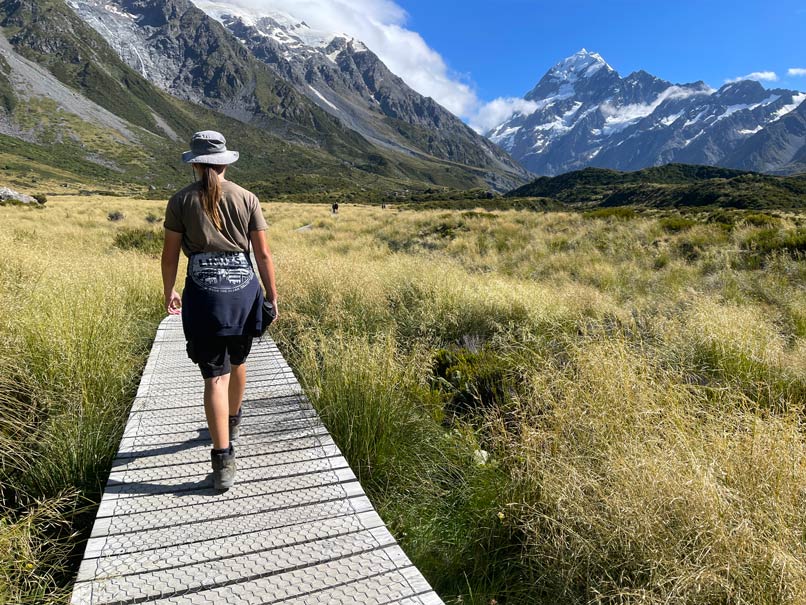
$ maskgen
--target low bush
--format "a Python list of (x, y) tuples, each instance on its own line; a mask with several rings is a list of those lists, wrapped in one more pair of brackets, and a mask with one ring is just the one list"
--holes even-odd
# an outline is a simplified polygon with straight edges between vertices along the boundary
[(727, 209), (717, 209), (707, 214), (706, 221), (710, 223), (717, 223), (734, 226), (736, 220), (736, 214), (734, 211)]
[(125, 216), (122, 212), (118, 211), (112, 211), (108, 213), (107, 218), (109, 221), (116, 222), (123, 220)]
[(742, 243), (743, 249), (754, 251), (763, 254), (767, 254), (777, 251), (782, 251), (798, 253), (802, 253), (806, 252), (806, 228), (798, 228), (794, 230), (783, 230), (772, 228), (766, 228), (754, 232), (747, 237)]
[(698, 221), (681, 216), (671, 216), (665, 217), (659, 220), (659, 226), (667, 232), (672, 233), (678, 233), (689, 229), (698, 224)]
[(447, 398), (446, 411), (450, 415), (473, 415), (495, 408), (503, 409), (508, 401), (513, 385), (509, 369), (504, 361), (493, 353), (485, 350), (474, 352), (467, 349), (440, 349), (434, 356), (432, 364), (433, 386)]
[(122, 250), (135, 250), (153, 256), (157, 256), (161, 253), (163, 244), (163, 233), (151, 229), (141, 228), (121, 228), (116, 233), (114, 239), (114, 246)]
[(762, 227), (765, 226), (775, 226), (780, 224), (780, 220), (777, 218), (768, 214), (757, 212), (747, 212), (740, 217), (742, 221), (749, 225)]
[(586, 218), (597, 219), (605, 219), (628, 220), (636, 218), (638, 216), (636, 211), (632, 208), (626, 207), (613, 207), (611, 208), (600, 208), (584, 212), (583, 214)]

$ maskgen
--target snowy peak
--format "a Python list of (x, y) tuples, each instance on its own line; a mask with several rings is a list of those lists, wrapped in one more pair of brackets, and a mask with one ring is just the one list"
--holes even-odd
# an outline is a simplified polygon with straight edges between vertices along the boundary
[(573, 95), (583, 93), (592, 88), (598, 89), (619, 78), (617, 73), (598, 53), (590, 52), (583, 48), (575, 54), (562, 60), (546, 72), (534, 89), (524, 97), (528, 100), (537, 102), (550, 97), (566, 98)]
[(578, 52), (571, 56), (561, 61), (552, 68), (547, 73), (545, 77), (566, 82), (573, 82), (581, 78), (589, 77), (602, 69), (610, 71), (614, 71), (612, 67), (597, 53), (592, 53), (583, 48)]

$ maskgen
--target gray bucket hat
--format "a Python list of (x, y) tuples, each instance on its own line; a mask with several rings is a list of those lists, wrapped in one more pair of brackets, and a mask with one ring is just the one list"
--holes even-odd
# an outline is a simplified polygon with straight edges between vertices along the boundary
[(233, 163), (239, 159), (239, 152), (227, 150), (225, 137), (221, 133), (214, 131), (201, 131), (194, 134), (191, 140), (190, 147), (190, 151), (184, 152), (182, 158), (185, 163), (198, 163), (216, 165), (227, 165)]

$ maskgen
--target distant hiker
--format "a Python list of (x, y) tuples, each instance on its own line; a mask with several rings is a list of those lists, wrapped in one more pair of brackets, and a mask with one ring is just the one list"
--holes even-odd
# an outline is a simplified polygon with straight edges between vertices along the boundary
[[(199, 367), (204, 381), (204, 407), (212, 443), (211, 457), (215, 490), (226, 490), (233, 484), (235, 475), (235, 450), (230, 440), (238, 437), (246, 375), (245, 361), (250, 352), (253, 337), (261, 331), (261, 310), (264, 294), (251, 263), (249, 252), (253, 248), (259, 274), (266, 291), (265, 297), (278, 308), (272, 257), (264, 233), (267, 227), (256, 195), (225, 179), (226, 167), (238, 159), (238, 152), (227, 150), (225, 138), (219, 132), (203, 131), (193, 134), (190, 151), (183, 153), (183, 161), (192, 165), (196, 181), (175, 194), (168, 203), (164, 220), (165, 233), (161, 264), (166, 310), (171, 315), (181, 314), (188, 355)], [(181, 298), (174, 288), (177, 274), (180, 248), (189, 258), (184, 290)]]
[(331, 211), (332, 209), (332, 214), (338, 214), (339, 208), (339, 204), (337, 203), (333, 203), (332, 206)]

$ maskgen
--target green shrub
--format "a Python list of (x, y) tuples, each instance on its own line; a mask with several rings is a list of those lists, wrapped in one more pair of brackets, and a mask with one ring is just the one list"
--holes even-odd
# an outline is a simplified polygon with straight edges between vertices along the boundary
[(124, 219), (126, 217), (125, 216), (122, 212), (118, 211), (112, 211), (108, 213), (107, 218), (108, 220), (113, 222), (117, 222)]
[(702, 249), (697, 243), (686, 240), (681, 240), (675, 246), (675, 252), (681, 257), (688, 262), (693, 262), (699, 259), (702, 253)]
[(150, 224), (155, 224), (161, 221), (162, 217), (158, 215), (151, 212), (150, 212), (146, 215), (145, 220)]
[(615, 207), (611, 208), (601, 208), (584, 212), (583, 214), (586, 218), (597, 219), (606, 219), (610, 218), (618, 220), (628, 220), (636, 218), (637, 214), (634, 209), (626, 207)]
[(778, 229), (770, 228), (762, 229), (753, 233), (742, 242), (742, 248), (763, 254), (767, 254), (777, 251), (782, 251), (798, 253), (802, 253), (806, 252), (806, 228), (801, 227), (791, 231), (782, 231)]
[(775, 226), (779, 224), (780, 220), (777, 218), (767, 214), (758, 212), (748, 212), (742, 216), (742, 220), (747, 224), (760, 227)]
[(665, 217), (659, 220), (659, 224), (661, 228), (670, 233), (678, 233), (689, 229), (698, 224), (698, 221), (680, 216), (668, 216), (670, 217)]
[(121, 228), (115, 235), (114, 242), (114, 246), (122, 250), (135, 250), (150, 255), (157, 256), (161, 253), (163, 242), (163, 233), (151, 229), (141, 228)]
[(458, 220), (453, 217), (448, 217), (447, 219), (435, 224), (429, 224), (417, 234), (422, 238), (434, 237), (444, 239), (455, 239), (459, 233), (466, 232), (470, 230), (462, 220)]
[(485, 350), (474, 352), (467, 349), (441, 349), (434, 355), (432, 368), (433, 374), (433, 385), (447, 397), (446, 411), (450, 414), (463, 415), (472, 414), (494, 408), (505, 408), (512, 388), (509, 369), (504, 361), (493, 353)]
[(732, 228), (737, 221), (737, 213), (729, 210), (720, 209), (710, 213), (707, 217), (706, 222), (718, 224), (727, 228)]
[(653, 264), (653, 269), (658, 270), (665, 268), (668, 264), (670, 260), (669, 255), (665, 253), (661, 253), (654, 259)]

